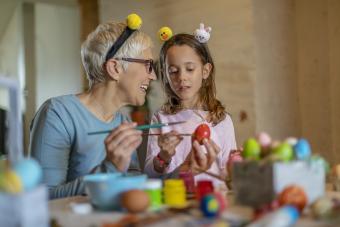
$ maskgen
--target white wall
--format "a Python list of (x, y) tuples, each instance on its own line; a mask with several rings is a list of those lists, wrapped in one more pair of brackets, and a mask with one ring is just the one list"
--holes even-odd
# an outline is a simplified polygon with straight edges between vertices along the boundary
[(36, 98), (37, 108), (48, 98), (61, 95), (80, 92), (82, 89), (81, 62), (80, 57), (80, 21), (78, 9), (75, 7), (62, 6), (47, 4), (43, 4), (37, 3), (35, 9), (36, 49), (37, 65), (36, 72), (37, 70)]
[(256, 122), (256, 127), (257, 131), (265, 131), (272, 135), (273, 138), (281, 140), (289, 136), (301, 136), (299, 113), (297, 67), (296, 35), (295, 24), (295, 17), (294, 0), (284, 0), (280, 1), (264, 0), (253, 0), (254, 36), (256, 59), (256, 92), (255, 96)]
[[(24, 61), (23, 57), (22, 20), (22, 8), (20, 4), (18, 4), (8, 24), (2, 37), (0, 37), (0, 71), (1, 73), (18, 81), (21, 83), (21, 88), (25, 87), (24, 86)], [(0, 89), (0, 107), (8, 109), (8, 94), (6, 90)]]

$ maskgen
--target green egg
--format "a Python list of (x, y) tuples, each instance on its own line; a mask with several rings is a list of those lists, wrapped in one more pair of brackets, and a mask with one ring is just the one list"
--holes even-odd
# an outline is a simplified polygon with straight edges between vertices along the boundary
[(294, 156), (294, 152), (292, 146), (289, 144), (285, 142), (274, 148), (273, 152), (276, 157), (280, 160), (286, 162), (290, 161), (292, 160)]
[(312, 155), (311, 160), (312, 163), (318, 164), (322, 166), (323, 166), (324, 169), (326, 174), (330, 172), (330, 165), (324, 158), (319, 155)]
[(244, 144), (243, 149), (242, 155), (245, 159), (258, 160), (260, 159), (260, 151), (261, 149), (259, 143), (253, 138), (249, 138), (251, 139), (246, 140)]

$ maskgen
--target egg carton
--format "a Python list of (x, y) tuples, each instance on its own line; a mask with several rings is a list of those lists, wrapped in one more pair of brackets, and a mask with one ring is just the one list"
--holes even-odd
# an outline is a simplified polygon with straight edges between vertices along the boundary
[(286, 163), (282, 162), (268, 163), (262, 163), (254, 161), (235, 163), (233, 169), (232, 183), (235, 194), (235, 202), (241, 205), (256, 207), (259, 207), (265, 204), (268, 204), (273, 201), (278, 194), (286, 187), (294, 184), (303, 188), (308, 198), (308, 204), (310, 204), (320, 197), (324, 195), (325, 189), (325, 172), (324, 168), (321, 164), (304, 161), (293, 161)]
[[(49, 226), (48, 203), (48, 194), (46, 186), (41, 185), (33, 189), (16, 194), (0, 192), (0, 227), (45, 227)], [(8, 90), (9, 98), (9, 110), (8, 117), (9, 115), (8, 130), (8, 144), (9, 152), (8, 157), (11, 164), (21, 160), (24, 156), (22, 138), (22, 124), (21, 101), (22, 93), (18, 82), (5, 76), (0, 74), (0, 87), (4, 87)]]

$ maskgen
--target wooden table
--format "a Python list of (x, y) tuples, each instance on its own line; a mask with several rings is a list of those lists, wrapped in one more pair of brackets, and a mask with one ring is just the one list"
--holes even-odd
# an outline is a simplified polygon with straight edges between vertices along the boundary
[[(89, 203), (88, 197), (72, 197), (68, 198), (53, 200), (49, 202), (49, 207), (50, 215), (51, 219), (55, 219), (60, 226), (65, 227), (90, 227), (101, 226), (105, 223), (113, 223), (117, 222), (127, 215), (126, 213), (118, 212), (110, 212), (94, 211), (88, 214), (78, 214), (72, 211), (70, 204), (73, 203)], [(191, 215), (178, 213), (174, 216), (170, 218), (164, 218), (160, 221), (152, 223), (152, 226), (160, 226), (165, 227), (169, 226), (173, 227), (188, 226), (188, 224), (195, 220)], [(241, 219), (250, 219), (252, 215), (252, 211), (249, 208), (232, 205), (223, 213), (222, 217), (238, 216), (243, 218)], [(338, 225), (334, 223), (329, 223), (313, 220), (311, 217), (305, 216), (300, 218), (296, 225), (296, 226), (301, 227), (323, 227), (340, 226), (340, 222)], [(340, 193), (327, 193), (328, 195), (340, 197)]]

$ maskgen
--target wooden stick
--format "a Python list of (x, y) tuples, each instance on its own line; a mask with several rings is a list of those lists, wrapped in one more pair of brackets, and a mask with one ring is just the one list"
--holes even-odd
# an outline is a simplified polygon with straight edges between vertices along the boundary
[(210, 171), (203, 170), (199, 168), (196, 168), (196, 170), (202, 173), (204, 173), (215, 178), (220, 180), (224, 182), (225, 182), (226, 185), (229, 191), (230, 190), (232, 189), (231, 183), (231, 179), (229, 177), (225, 179), (222, 177), (214, 173), (208, 172)]
[[(162, 135), (162, 133), (143, 133), (144, 136), (158, 136)], [(188, 133), (182, 133), (181, 134), (173, 135), (174, 136), (178, 136), (176, 135), (181, 136), (192, 136), (192, 134)]]

